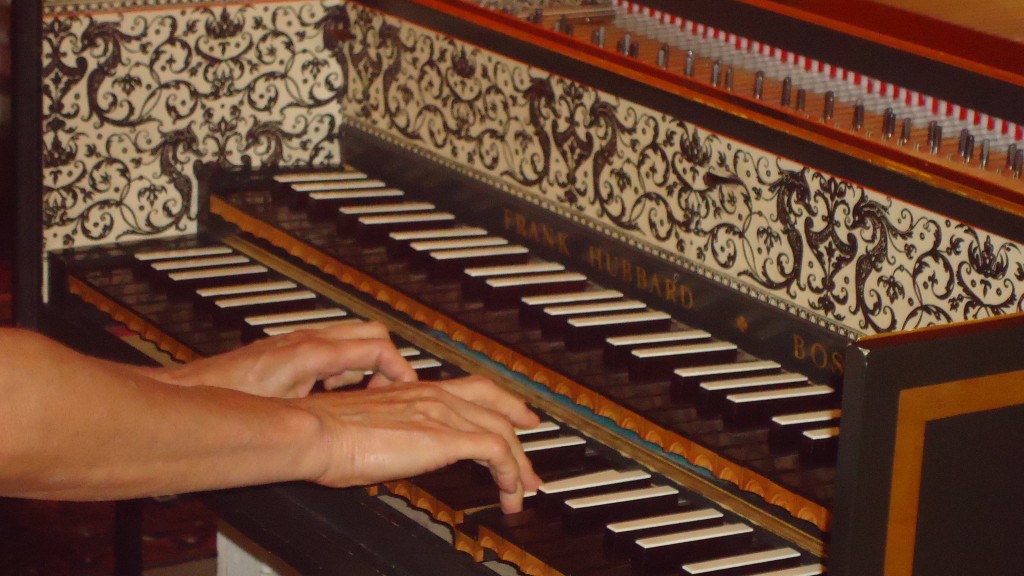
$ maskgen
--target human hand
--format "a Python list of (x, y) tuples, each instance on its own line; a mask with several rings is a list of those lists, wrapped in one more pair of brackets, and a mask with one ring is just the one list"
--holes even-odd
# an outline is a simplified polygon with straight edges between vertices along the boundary
[(437, 383), (411, 383), (399, 386), (376, 387), (342, 394), (321, 394), (295, 401), (318, 418), (321, 424), (321, 473), (310, 479), (318, 483), (335, 487), (369, 484), (413, 476), (441, 468), (461, 460), (473, 460), (488, 467), (500, 491), (500, 504), (505, 512), (521, 511), (524, 490), (536, 490), (540, 483), (514, 432), (514, 427), (529, 428), (538, 425), (538, 418), (521, 399), (484, 378), (472, 377)]
[(326, 388), (331, 389), (361, 381), (366, 371), (374, 371), (371, 383), (378, 386), (389, 382), (416, 381), (416, 374), (395, 347), (385, 326), (377, 322), (342, 322), (319, 330), (304, 330), (261, 340), (229, 352), (174, 367), (151, 369), (146, 374), (162, 382), (188, 386), (201, 385), (227, 388), (262, 396), (292, 398), (306, 396), (317, 381), (323, 381)]

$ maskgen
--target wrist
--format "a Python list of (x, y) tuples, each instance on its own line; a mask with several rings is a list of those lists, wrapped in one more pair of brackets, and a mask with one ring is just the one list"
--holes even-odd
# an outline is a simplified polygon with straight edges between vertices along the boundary
[(293, 422), (291, 426), (295, 437), (295, 443), (291, 445), (299, 460), (296, 464), (296, 479), (317, 483), (321, 483), (327, 475), (330, 464), (330, 451), (331, 436), (327, 431), (326, 422), (317, 409), (317, 403), (307, 398), (278, 400), (291, 408)]

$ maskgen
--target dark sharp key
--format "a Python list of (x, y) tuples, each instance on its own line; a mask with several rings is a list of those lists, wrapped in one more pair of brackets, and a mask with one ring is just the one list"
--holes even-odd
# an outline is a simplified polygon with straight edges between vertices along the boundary
[(247, 316), (286, 312), (311, 309), (316, 308), (317, 294), (309, 290), (293, 290), (276, 293), (214, 299), (212, 307), (216, 312), (226, 318), (240, 320)]
[(538, 321), (545, 307), (620, 299), (624, 294), (616, 290), (597, 289), (573, 292), (562, 292), (520, 297), (519, 307), (521, 320), (528, 323)]
[(634, 311), (646, 310), (646, 304), (638, 300), (619, 299), (592, 303), (578, 303), (545, 307), (541, 313), (540, 322), (544, 335), (553, 336), (563, 333), (567, 322), (571, 318), (576, 318)]
[(666, 313), (655, 311), (590, 317), (568, 320), (565, 339), (568, 348), (576, 350), (596, 345), (612, 336), (648, 331), (665, 331), (671, 324), (671, 316)]
[(176, 271), (167, 274), (167, 286), (169, 290), (184, 295), (194, 294), (195, 290), (206, 287), (221, 285), (227, 282), (255, 282), (265, 279), (269, 272), (268, 268), (259, 264), (248, 264), (242, 265), (208, 269)]
[(835, 390), (828, 386), (819, 385), (790, 388), (766, 392), (736, 393), (727, 396), (723, 409), (724, 422), (731, 426), (755, 426), (766, 425), (772, 416), (778, 414), (826, 409), (833, 407), (837, 401)]
[(710, 334), (702, 330), (677, 330), (673, 331), (632, 334), (610, 337), (605, 340), (604, 357), (606, 363), (614, 366), (624, 364), (629, 357), (632, 350), (643, 347), (662, 346), (709, 340)]
[(681, 567), (683, 576), (740, 576), (769, 575), (777, 571), (798, 566), (802, 555), (796, 550), (788, 548), (773, 549), (727, 556), (710, 560), (685, 564)]
[(799, 451), (801, 461), (808, 464), (821, 464), (834, 463), (838, 452), (839, 427), (824, 427), (806, 430), (801, 434)]
[(530, 255), (528, 247), (517, 245), (506, 245), (481, 248), (472, 248), (453, 250), (441, 250), (430, 252), (426, 260), (426, 264), (431, 274), (437, 277), (450, 277), (469, 267), (480, 267), (523, 264), (528, 261)]
[(402, 199), (404, 192), (395, 188), (377, 188), (365, 190), (351, 190), (312, 192), (308, 194), (306, 209), (312, 220), (329, 220), (334, 217), (340, 207), (359, 204), (365, 205), (393, 203)]
[(726, 397), (730, 394), (771, 390), (790, 388), (807, 384), (807, 377), (799, 374), (787, 373), (748, 376), (701, 383), (697, 388), (697, 392), (694, 400), (699, 414), (707, 416), (719, 413), (722, 409)]
[(777, 452), (789, 451), (799, 447), (802, 432), (811, 429), (835, 426), (839, 424), (841, 412), (838, 408), (819, 411), (773, 416), (770, 425), (768, 440), (770, 448)]
[(335, 307), (327, 307), (321, 309), (305, 311), (262, 315), (253, 315), (245, 317), (242, 323), (242, 336), (244, 341), (248, 342), (268, 335), (263, 331), (269, 327), (281, 327), (302, 324), (311, 322), (340, 321), (348, 317), (348, 311)]
[(720, 341), (710, 341), (653, 347), (637, 348), (630, 352), (627, 362), (631, 381), (637, 381), (668, 377), (674, 369), (698, 365), (715, 364), (734, 361), (737, 354), (737, 345)]
[(693, 530), (689, 530), (638, 539), (634, 547), (634, 566), (644, 574), (648, 574), (671, 567), (728, 554), (749, 546), (752, 539), (753, 529), (745, 524), (734, 523)]
[(684, 510), (626, 521), (611, 523), (606, 527), (605, 538), (605, 546), (615, 552), (629, 552), (637, 539), (677, 532), (685, 530), (705, 528), (723, 524), (724, 518), (723, 513), (717, 510), (708, 508), (693, 510)]
[(647, 516), (674, 509), (679, 498), (679, 490), (670, 486), (656, 485), (642, 488), (571, 499), (565, 501), (562, 508), (563, 518), (568, 529), (575, 531), (585, 530), (596, 525)]
[(771, 361), (758, 361), (739, 362), (677, 369), (673, 372), (672, 379), (671, 393), (673, 398), (678, 401), (685, 401), (695, 397), (699, 384), (718, 380), (775, 373), (782, 368), (778, 363)]
[(374, 215), (360, 216), (356, 222), (356, 232), (359, 237), (369, 240), (378, 240), (393, 232), (418, 229), (451, 227), (456, 224), (455, 216), (449, 212), (432, 211), (426, 212), (384, 215)]

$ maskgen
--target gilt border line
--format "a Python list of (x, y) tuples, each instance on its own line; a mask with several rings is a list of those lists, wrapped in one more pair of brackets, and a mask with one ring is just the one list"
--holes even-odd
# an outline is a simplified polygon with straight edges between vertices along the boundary
[(884, 574), (888, 576), (911, 576), (913, 572), (921, 486), (927, 424), (932, 421), (1024, 404), (1024, 371), (1017, 371), (936, 384), (905, 390), (900, 393), (895, 442), (894, 462), (890, 492)]

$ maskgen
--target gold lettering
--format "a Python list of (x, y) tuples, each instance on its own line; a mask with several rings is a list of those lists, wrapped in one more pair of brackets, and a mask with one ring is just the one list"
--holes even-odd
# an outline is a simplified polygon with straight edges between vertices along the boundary
[(542, 225), (542, 229), (544, 236), (545, 244), (549, 247), (555, 247), (555, 240), (554, 235), (550, 228), (546, 225)]
[(638, 288), (643, 289), (647, 289), (648, 285), (647, 280), (647, 273), (646, 269), (641, 266), (636, 266), (636, 284)]
[(559, 232), (557, 235), (557, 241), (558, 251), (565, 256), (569, 256), (570, 252), (567, 243), (568, 238), (568, 234), (564, 232)]
[(609, 253), (605, 253), (605, 272), (614, 277), (618, 277), (618, 260)]
[(680, 302), (680, 306), (685, 309), (689, 310), (694, 307), (695, 300), (695, 296), (691, 288), (685, 285), (680, 285), (679, 288)]
[(806, 345), (803, 337), (795, 333), (793, 336), (794, 349), (793, 347), (793, 357), (798, 360), (804, 360), (806, 357)]
[(521, 214), (516, 214), (515, 223), (515, 227), (516, 231), (520, 236), (524, 237), (528, 237), (527, 230), (527, 222), (525, 216)]
[(665, 278), (663, 286), (663, 296), (669, 303), (678, 303), (677, 284), (673, 279)]
[(664, 299), (664, 296), (662, 292), (662, 284), (660, 276), (656, 273), (650, 278), (650, 285), (651, 291), (655, 293), (660, 299)]
[(515, 214), (511, 210), (507, 208), (503, 210), (503, 226), (505, 230), (512, 230), (515, 218)]
[(811, 358), (812, 362), (817, 368), (822, 369), (827, 368), (829, 361), (829, 355), (824, 346), (819, 343), (814, 343), (811, 347)]
[(601, 264), (603, 252), (598, 248), (592, 245), (588, 246), (587, 257), (587, 261), (590, 266), (600, 271), (602, 268)]
[(621, 276), (622, 280), (627, 283), (631, 283), (633, 278), (632, 267), (632, 262), (625, 258), (620, 258), (622, 271)]
[(841, 375), (845, 374), (845, 369), (844, 360), (845, 360), (843, 351), (837, 351), (832, 354), (832, 369), (833, 373)]

